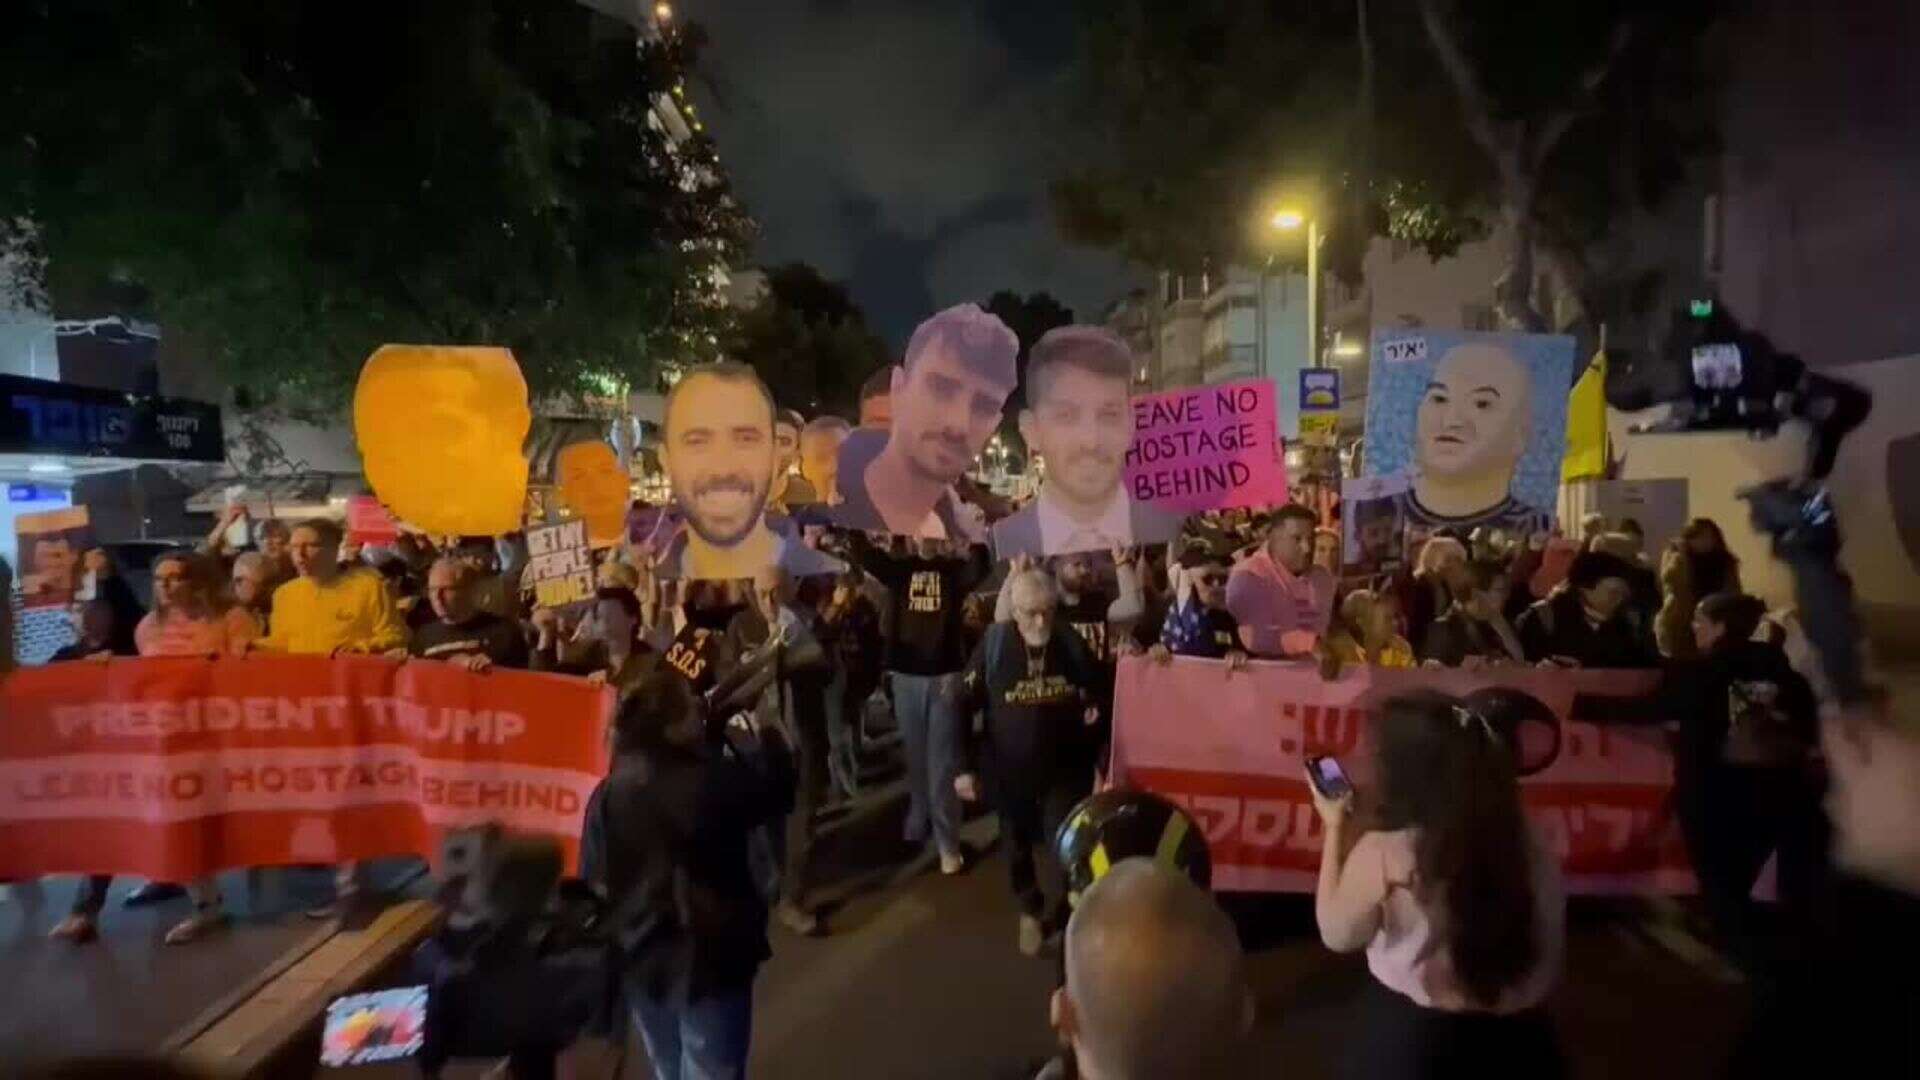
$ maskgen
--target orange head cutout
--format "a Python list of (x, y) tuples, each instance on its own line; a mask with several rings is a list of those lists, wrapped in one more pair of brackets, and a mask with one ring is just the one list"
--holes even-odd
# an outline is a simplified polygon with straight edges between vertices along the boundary
[(555, 474), (561, 498), (570, 509), (587, 520), (589, 540), (595, 547), (618, 543), (623, 533), (630, 496), (630, 477), (620, 466), (616, 452), (605, 442), (576, 442), (563, 448), (556, 457)]
[(395, 517), (431, 534), (498, 535), (521, 527), (528, 470), (522, 449), (531, 421), (525, 381), (510, 350), (496, 347), (389, 345), (377, 349), (363, 366), (354, 397), (355, 432), (367, 481)]

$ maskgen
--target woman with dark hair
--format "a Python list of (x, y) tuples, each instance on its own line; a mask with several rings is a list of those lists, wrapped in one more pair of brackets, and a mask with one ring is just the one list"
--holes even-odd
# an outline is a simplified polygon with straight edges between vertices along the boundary
[(1651, 637), (1631, 606), (1631, 567), (1622, 560), (1604, 552), (1587, 551), (1576, 556), (1563, 583), (1551, 595), (1528, 608), (1514, 624), (1528, 661), (1545, 666), (1593, 668), (1648, 668), (1659, 663)]
[(1497, 563), (1481, 561), (1468, 565), (1469, 587), (1429, 629), (1421, 662), (1427, 666), (1480, 668), (1490, 665), (1525, 663), (1526, 655), (1519, 638), (1505, 613), (1511, 582), (1505, 568)]
[(1558, 979), (1564, 947), (1564, 902), (1557, 859), (1532, 836), (1521, 810), (1512, 738), (1523, 722), (1534, 721), (1545, 706), (1519, 690), (1487, 689), (1459, 698), (1428, 691), (1388, 699), (1378, 713), (1376, 774), (1379, 786), (1370, 829), (1352, 840), (1351, 795), (1331, 799), (1309, 784), (1326, 831), (1316, 896), (1316, 917), (1325, 945), (1338, 952), (1366, 951), (1371, 974), (1356, 1064), (1360, 1076), (1395, 1078), (1521, 1076), (1534, 1080), (1564, 1075), (1564, 1062), (1543, 1003)]
[(116, 632), (115, 645), (131, 647), (134, 643), (134, 629), (146, 615), (146, 611), (112, 556), (102, 547), (93, 547), (84, 552), (82, 560), (82, 571), (92, 578), (93, 596), (111, 605), (114, 611)]
[(658, 1078), (744, 1076), (751, 1035), (752, 983), (770, 952), (766, 934), (767, 909), (749, 863), (748, 834), (792, 810), (793, 768), (777, 729), (760, 730), (756, 739), (719, 731), (687, 679), (665, 669), (648, 674), (622, 702), (613, 727), (613, 764), (586, 808), (582, 845), (583, 872), (609, 899), (615, 931), (622, 944), (626, 997)]
[(1720, 592), (1741, 593), (1739, 561), (1728, 549), (1723, 532), (1713, 520), (1703, 517), (1690, 520), (1678, 537), (1669, 544), (1661, 564), (1659, 581), (1665, 598), (1654, 623), (1659, 650), (1665, 655), (1685, 659), (1698, 655), (1692, 632), (1693, 609), (1700, 599)]
[(1425, 648), (1425, 639), (1431, 624), (1453, 604), (1457, 597), (1464, 594), (1469, 584), (1465, 571), (1469, 560), (1466, 546), (1454, 537), (1439, 535), (1429, 539), (1421, 546), (1412, 574), (1398, 582), (1399, 608), (1404, 617), (1405, 637), (1417, 654)]
[(1778, 851), (1779, 895), (1791, 911), (1806, 913), (1824, 885), (1825, 850), (1819, 783), (1812, 761), (1818, 742), (1818, 707), (1812, 688), (1792, 667), (1779, 644), (1752, 640), (1766, 609), (1760, 599), (1729, 591), (1706, 596), (1695, 606), (1691, 631), (1695, 658), (1668, 663), (1658, 693), (1642, 699), (1580, 698), (1580, 715), (1599, 721), (1652, 724), (1679, 721), (1675, 749), (1675, 807), (1716, 936), (1749, 974), (1768, 975), (1767, 940), (1757, 931), (1752, 889), (1768, 857)]
[(625, 698), (660, 664), (660, 654), (648, 640), (641, 604), (631, 589), (604, 586), (596, 591), (592, 606), (574, 629), (569, 640), (563, 642), (559, 614), (549, 607), (535, 611), (532, 621), (537, 637), (531, 657), (531, 670), (580, 675), (613, 685)]

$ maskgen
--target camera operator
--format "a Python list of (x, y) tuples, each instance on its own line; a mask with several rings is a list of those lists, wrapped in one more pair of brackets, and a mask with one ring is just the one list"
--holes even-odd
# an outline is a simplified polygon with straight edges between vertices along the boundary
[(770, 953), (766, 931), (768, 912), (748, 862), (749, 833), (792, 810), (795, 777), (787, 748), (775, 727), (753, 732), (710, 724), (703, 700), (677, 672), (651, 672), (623, 702), (615, 720), (613, 768), (588, 801), (581, 858), (589, 879), (605, 890), (622, 953), (627, 1000), (658, 1079), (744, 1077), (750, 1044), (753, 979)]

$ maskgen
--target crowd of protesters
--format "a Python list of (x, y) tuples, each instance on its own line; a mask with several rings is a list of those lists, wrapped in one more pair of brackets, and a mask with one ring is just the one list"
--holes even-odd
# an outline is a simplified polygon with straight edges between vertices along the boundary
[[(748, 1050), (753, 975), (768, 954), (768, 916), (796, 935), (827, 932), (812, 893), (823, 809), (858, 794), (876, 764), (871, 719), (890, 712), (908, 780), (904, 841), (955, 875), (973, 858), (959, 838), (967, 802), (998, 812), (1021, 953), (1032, 955), (1063, 934), (1068, 978), (1055, 1007), (1061, 1035), (1085, 1057), (1161, 1054), (1126, 1032), (1137, 1015), (1183, 1016), (1199, 1046), (1228, 1047), (1244, 1032), (1242, 973), (1205, 898), (1129, 871), (1069, 923), (1048, 843), (1070, 808), (1102, 782), (1111, 730), (1115, 665), (1124, 656), (1218, 661), (1225, 679), (1253, 660), (1301, 661), (1336, 679), (1357, 666), (1659, 670), (1656, 694), (1595, 712), (1605, 722), (1675, 724), (1678, 815), (1705, 894), (1709, 927), (1743, 965), (1769, 962), (1748, 894), (1768, 855), (1778, 850), (1788, 899), (1812, 892), (1822, 869), (1815, 687), (1783, 647), (1792, 620), (1740, 591), (1739, 565), (1713, 521), (1693, 520), (1663, 552), (1648, 552), (1638, 522), (1588, 517), (1579, 535), (1433, 534), (1394, 572), (1343, 575), (1339, 524), (1301, 505), (1195, 514), (1170, 544), (997, 561), (988, 545), (835, 529), (817, 509), (833, 487), (832, 452), (848, 426), (780, 413), (777, 434), (792, 446), (776, 500), (796, 536), (844, 560), (844, 571), (799, 578), (775, 567), (748, 581), (683, 581), (660, 573), (658, 531), (604, 552), (592, 601), (561, 611), (534, 606), (519, 536), (351, 545), (334, 520), (263, 521), (236, 550), (232, 515), (199, 547), (158, 558), (147, 611), (100, 551), (84, 559), (105, 587), (76, 609), (76, 640), (53, 660), (91, 662), (118, 656), (339, 655), (561, 673), (616, 688), (612, 771), (589, 808), (585, 842), (590, 872), (610, 893), (650, 889), (704, 935), (637, 957), (630, 973), (634, 1014), (655, 1059), (684, 1062), (680, 1075), (735, 1075)], [(1432, 695), (1398, 699), (1380, 713), (1380, 785), (1365, 816), (1337, 798), (1316, 798), (1328, 834), (1316, 908), (1329, 947), (1366, 951), (1375, 980), (1365, 1071), (1376, 1076), (1440, 1075), (1419, 1064), (1443, 1046), (1460, 1061), (1524, 1062), (1530, 1076), (1563, 1068), (1541, 1005), (1559, 973), (1564, 914), (1558, 872), (1520, 816), (1512, 754), (1501, 745), (1512, 701)], [(1214, 957), (1180, 977), (1206, 991), (1204, 1006), (1135, 1002), (1085, 982), (1112, 959), (1105, 920), (1156, 927), (1170, 948)], [(720, 688), (771, 738), (756, 767), (722, 751), (706, 717)], [(193, 907), (164, 940), (191, 943), (228, 924), (212, 879), (141, 890), (143, 900), (185, 890)], [(55, 938), (93, 940), (110, 878), (86, 878)], [(1018, 507), (975, 486), (960, 493), (989, 526)], [(336, 909), (362, 892), (356, 866), (336, 867)]]

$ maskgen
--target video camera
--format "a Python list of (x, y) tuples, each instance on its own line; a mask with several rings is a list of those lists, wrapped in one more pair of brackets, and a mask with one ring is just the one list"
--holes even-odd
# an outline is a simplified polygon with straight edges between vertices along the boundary
[(1798, 356), (1777, 350), (1765, 336), (1742, 327), (1732, 314), (1711, 299), (1698, 299), (1676, 314), (1665, 345), (1650, 363), (1627, 361), (1610, 373), (1606, 398), (1614, 408), (1633, 413), (1663, 403), (1671, 406), (1666, 420), (1635, 427), (1638, 432), (1707, 432), (1743, 430), (1756, 437), (1773, 437), (1790, 418), (1806, 422), (1810, 432), (1808, 460), (1802, 476), (1774, 480), (1739, 492), (1749, 502), (1753, 526), (1770, 537), (1773, 553), (1793, 571), (1799, 615), (1839, 701), (1848, 704), (1870, 695), (1859, 662), (1860, 629), (1853, 608), (1851, 584), (1836, 563), (1841, 541), (1837, 519), (1822, 480), (1832, 472), (1840, 445), (1871, 413), (1872, 395), (1860, 386), (1811, 371)]

